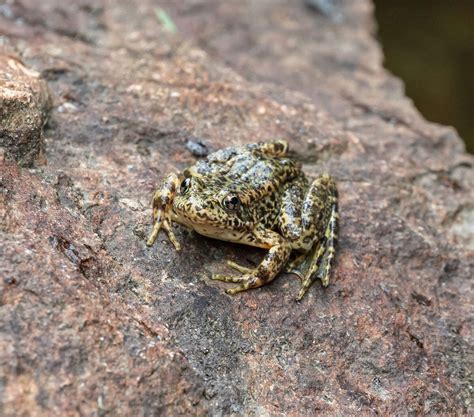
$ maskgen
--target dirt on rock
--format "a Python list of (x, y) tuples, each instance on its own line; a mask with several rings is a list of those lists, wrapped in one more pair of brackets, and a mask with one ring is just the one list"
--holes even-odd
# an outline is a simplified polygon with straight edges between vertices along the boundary
[[(371, 2), (333, 1), (330, 13), (319, 13), (305, 1), (199, 0), (157, 2), (13, 0), (0, 6), (0, 134), (2, 150), (0, 169), (0, 416), (223, 415), (303, 416), (345, 414), (459, 414), (472, 412), (472, 306), (474, 183), (473, 158), (466, 153), (454, 129), (426, 122), (404, 95), (402, 83), (383, 69), (383, 55), (375, 37)], [(176, 228), (183, 250), (178, 254), (163, 235), (151, 249), (144, 244), (151, 227), (151, 196), (159, 180), (168, 172), (181, 170), (206, 153), (231, 145), (274, 139), (287, 138), (293, 154), (311, 177), (327, 171), (337, 180), (340, 198), (341, 230), (334, 274), (328, 289), (316, 282), (301, 303), (293, 301), (299, 285), (295, 276), (283, 273), (270, 285), (234, 296), (224, 294), (225, 284), (209, 280), (210, 273), (224, 271), (227, 258), (251, 265), (259, 262), (264, 251), (214, 240)]]

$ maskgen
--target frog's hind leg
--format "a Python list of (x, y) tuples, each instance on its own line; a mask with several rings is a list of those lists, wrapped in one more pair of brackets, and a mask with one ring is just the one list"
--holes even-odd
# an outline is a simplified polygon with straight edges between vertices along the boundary
[(305, 252), (287, 266), (287, 270), (298, 275), (302, 281), (302, 286), (297, 298), (301, 299), (316, 278), (320, 278), (324, 286), (328, 285), (330, 272), (334, 256), (334, 247), (336, 242), (338, 218), (337, 207), (337, 190), (334, 182), (328, 175), (324, 174), (314, 180), (307, 190), (303, 178), (295, 180), (284, 194), (282, 204), (282, 213), (280, 217), (280, 228), (284, 236), (291, 240), (293, 248)]
[(337, 195), (337, 191), (335, 188), (332, 198), (332, 203), (331, 216), (328, 223), (325, 234), (326, 243), (325, 245), (325, 249), (321, 265), (321, 269), (318, 273), (318, 277), (321, 279), (323, 286), (328, 286), (331, 270), (334, 262), (335, 256), (335, 249), (337, 244), (338, 234), (338, 224), (339, 216), (338, 212)]
[(337, 199), (337, 190), (331, 198), (331, 215), (326, 228), (324, 235), (319, 242), (316, 242), (308, 254), (302, 260), (296, 259), (297, 264), (293, 265), (291, 271), (300, 277), (301, 281), (301, 287), (296, 299), (301, 300), (309, 288), (316, 279), (320, 278), (324, 287), (328, 286), (331, 271), (335, 255), (335, 247), (337, 243), (338, 220)]
[(310, 252), (306, 254), (304, 258), (288, 272), (295, 274), (300, 278), (301, 282), (300, 290), (296, 298), (298, 301), (302, 299), (312, 284), (318, 277), (317, 273), (321, 266), (322, 261), (325, 249), (324, 242), (321, 242), (314, 245)]
[(267, 142), (263, 142), (256, 144), (247, 145), (247, 148), (258, 151), (271, 156), (280, 157), (285, 156), (288, 150), (288, 142), (284, 140), (277, 140), (275, 141)]

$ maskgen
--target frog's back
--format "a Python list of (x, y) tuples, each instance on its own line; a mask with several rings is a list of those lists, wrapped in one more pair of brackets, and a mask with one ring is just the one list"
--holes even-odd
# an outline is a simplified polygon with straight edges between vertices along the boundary
[(288, 179), (296, 177), (300, 172), (300, 166), (295, 162), (288, 158), (269, 155), (260, 151), (253, 144), (241, 147), (231, 147), (223, 149), (211, 154), (205, 159), (197, 162), (194, 166), (187, 170), (187, 175), (205, 177), (209, 180), (221, 180), (227, 183), (233, 183), (245, 189), (252, 189), (257, 193), (254, 195), (262, 197), (277, 191)]
[(206, 189), (216, 194), (221, 194), (233, 193), (237, 194), (245, 209), (244, 217), (254, 223), (266, 228), (273, 228), (276, 224), (280, 210), (281, 200), (286, 185), (294, 179), (302, 175), (299, 164), (288, 158), (275, 156), (261, 151), (255, 144), (241, 147), (232, 147), (223, 149), (211, 154), (205, 159), (198, 162), (192, 167), (184, 175), (200, 177), (206, 185)]

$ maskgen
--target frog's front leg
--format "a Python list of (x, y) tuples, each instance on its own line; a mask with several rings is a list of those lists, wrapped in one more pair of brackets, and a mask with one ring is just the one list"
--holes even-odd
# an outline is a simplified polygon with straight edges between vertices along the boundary
[(212, 279), (219, 280), (226, 282), (240, 282), (238, 286), (231, 288), (226, 291), (229, 294), (233, 294), (253, 288), (259, 287), (273, 280), (287, 262), (291, 253), (291, 245), (282, 236), (275, 232), (270, 230), (258, 230), (249, 235), (249, 237), (240, 242), (268, 249), (269, 251), (257, 268), (252, 270), (233, 263), (229, 265), (245, 273), (240, 276), (228, 276), (217, 274), (212, 275)]
[(180, 251), (180, 244), (176, 239), (171, 227), (171, 218), (173, 202), (180, 184), (180, 180), (176, 174), (172, 173), (165, 177), (155, 192), (153, 199), (153, 217), (154, 225), (153, 230), (147, 242), (147, 246), (152, 246), (156, 240), (161, 227), (167, 232), (169, 240), (172, 242), (176, 250)]

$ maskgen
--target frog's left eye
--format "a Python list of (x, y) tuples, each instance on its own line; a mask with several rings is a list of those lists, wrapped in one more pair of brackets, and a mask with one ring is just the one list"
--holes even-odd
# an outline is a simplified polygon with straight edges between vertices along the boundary
[(240, 199), (237, 197), (239, 196), (233, 195), (231, 194), (224, 198), (223, 203), (224, 207), (230, 210), (235, 210), (240, 204)]
[(189, 189), (191, 184), (191, 178), (185, 178), (182, 182), (180, 186), (180, 192), (181, 194), (185, 194)]

